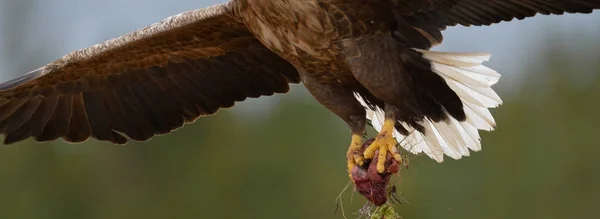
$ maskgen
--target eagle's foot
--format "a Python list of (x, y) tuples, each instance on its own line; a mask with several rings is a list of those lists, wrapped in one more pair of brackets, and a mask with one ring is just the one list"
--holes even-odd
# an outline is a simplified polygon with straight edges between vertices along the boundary
[(347, 152), (347, 158), (348, 172), (349, 172), (351, 178), (351, 173), (354, 167), (354, 166), (358, 165), (362, 166), (363, 165), (365, 160), (361, 153), (362, 149), (362, 143), (363, 139), (361, 135), (359, 134), (352, 134), (352, 140)]
[(398, 163), (402, 163), (402, 157), (398, 152), (396, 146), (397, 143), (393, 136), (393, 130), (394, 120), (386, 120), (381, 130), (372, 143), (365, 149), (364, 154), (364, 158), (369, 159), (373, 159), (375, 155), (375, 151), (379, 150), (377, 162), (377, 171), (382, 174), (385, 170), (385, 162), (388, 151)]

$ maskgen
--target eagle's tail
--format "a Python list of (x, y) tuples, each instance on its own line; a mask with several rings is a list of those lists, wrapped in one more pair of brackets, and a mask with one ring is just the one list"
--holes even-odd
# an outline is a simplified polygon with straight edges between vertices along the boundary
[[(489, 110), (501, 104), (502, 100), (490, 87), (499, 81), (500, 74), (481, 64), (490, 59), (490, 54), (482, 53), (453, 53), (422, 50), (415, 50), (421, 53), (424, 58), (430, 61), (433, 71), (442, 77), (448, 85), (461, 99), (467, 119), (462, 122), (450, 117), (444, 121), (435, 122), (427, 118), (418, 123), (425, 128), (425, 135), (406, 124), (401, 124), (410, 132), (407, 136), (395, 131), (394, 136), (403, 148), (415, 154), (424, 153), (438, 162), (442, 162), (444, 154), (456, 160), (469, 155), (469, 149), (476, 151), (482, 150), (478, 130), (492, 131), (495, 127), (495, 122)], [(379, 131), (384, 121), (384, 111), (377, 107), (375, 111), (367, 109), (367, 118), (371, 121), (374, 128)]]

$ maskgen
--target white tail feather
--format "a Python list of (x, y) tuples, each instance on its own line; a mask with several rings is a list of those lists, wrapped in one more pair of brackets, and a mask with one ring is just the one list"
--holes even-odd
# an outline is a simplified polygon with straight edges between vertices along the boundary
[[(459, 159), (464, 156), (469, 156), (469, 149), (475, 151), (481, 150), (481, 142), (478, 130), (492, 131), (495, 127), (495, 121), (489, 110), (502, 104), (501, 98), (492, 90), (491, 86), (498, 82), (501, 74), (481, 64), (490, 59), (490, 54), (484, 53), (460, 53), (440, 52), (415, 49), (431, 62), (432, 70), (442, 77), (448, 85), (462, 100), (467, 120), (461, 122), (451, 117), (446, 121), (434, 122), (428, 119), (419, 122), (425, 129), (426, 136), (404, 123), (400, 124), (410, 132), (405, 136), (395, 131), (394, 136), (403, 148), (414, 154), (424, 153), (438, 162), (442, 162), (444, 154), (454, 159)], [(372, 110), (367, 109), (367, 116), (376, 130), (380, 131), (384, 121), (384, 111), (379, 108)], [(357, 99), (366, 107), (365, 101), (357, 94)]]

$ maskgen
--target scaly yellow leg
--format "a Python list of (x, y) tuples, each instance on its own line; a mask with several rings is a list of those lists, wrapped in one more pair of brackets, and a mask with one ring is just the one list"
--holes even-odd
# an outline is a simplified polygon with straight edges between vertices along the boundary
[(381, 130), (372, 143), (365, 149), (364, 154), (364, 158), (369, 159), (373, 158), (376, 150), (379, 150), (378, 158), (377, 163), (377, 169), (379, 173), (383, 173), (385, 169), (385, 164), (387, 153), (388, 151), (393, 155), (394, 159), (399, 162), (403, 161), (401, 155), (397, 152), (396, 148), (396, 141), (393, 136), (394, 127), (395, 121), (392, 119), (386, 119)]
[(351, 177), (352, 168), (356, 165), (362, 165), (364, 162), (364, 158), (361, 156), (360, 151), (362, 146), (363, 138), (360, 134), (354, 134), (353, 132), (351, 143), (348, 149), (347, 153), (348, 171)]

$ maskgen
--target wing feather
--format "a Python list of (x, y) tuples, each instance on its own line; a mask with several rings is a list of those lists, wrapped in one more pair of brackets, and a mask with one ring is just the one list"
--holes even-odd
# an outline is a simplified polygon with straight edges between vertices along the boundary
[(484, 0), (416, 0), (422, 2), (429, 2), (430, 4), (419, 5), (410, 3), (414, 1), (390, 0), (398, 13), (403, 14), (404, 19), (417, 27), (432, 27), (443, 28), (458, 25), (469, 26), (473, 25), (476, 26), (489, 25), (500, 22), (513, 20), (515, 18), (520, 20), (540, 14), (548, 15), (553, 14), (558, 15), (566, 13), (590, 13), (595, 9), (600, 9), (600, 0)]
[(48, 141), (62, 138), (69, 142), (82, 142), (90, 138), (121, 144), (127, 143), (127, 138), (140, 141), (146, 140), (156, 135), (165, 134), (195, 120), (200, 116), (213, 114), (220, 108), (233, 106), (235, 102), (248, 98), (287, 92), (291, 83), (299, 83), (298, 73), (292, 65), (269, 50), (256, 39), (231, 11), (236, 1), (182, 13), (131, 33), (88, 48), (67, 54), (56, 61), (13, 80), (0, 84), (0, 134), (6, 135), (4, 143), (9, 144), (32, 137), (38, 141)]
[(90, 135), (97, 139), (111, 142), (115, 143), (124, 138), (121, 136), (120, 138), (113, 134), (111, 127), (111, 119), (109, 116), (103, 101), (104, 91), (94, 91), (90, 92), (84, 92), (82, 95), (83, 101), (85, 105), (86, 114), (89, 121), (90, 127), (92, 131)]
[[(72, 114), (72, 97), (65, 95), (57, 96), (57, 104), (48, 121), (43, 128), (41, 134), (35, 135), (34, 139), (37, 141), (49, 141), (57, 139), (62, 136), (66, 134), (70, 121)], [(8, 133), (9, 136), (12, 133)]]
[(59, 97), (55, 96), (51, 98), (43, 98), (40, 104), (33, 115), (22, 125), (18, 129), (14, 131), (10, 132), (12, 134), (6, 136), (6, 141), (10, 143), (17, 142), (42, 133), (44, 127), (47, 123), (51, 117), (58, 102), (58, 98)]
[(9, 133), (13, 132), (20, 128), (27, 120), (29, 118), (33, 115), (39, 106), (41, 102), (41, 98), (30, 98), (16, 110), (11, 116), (7, 118), (2, 122), (0, 122), (0, 130), (3, 130)]
[(71, 95), (72, 103), (72, 113), (69, 126), (65, 135), (63, 139), (69, 142), (75, 142), (73, 143), (83, 142), (87, 140), (90, 136), (91, 132), (89, 123), (85, 109), (84, 103), (83, 101), (82, 94)]

